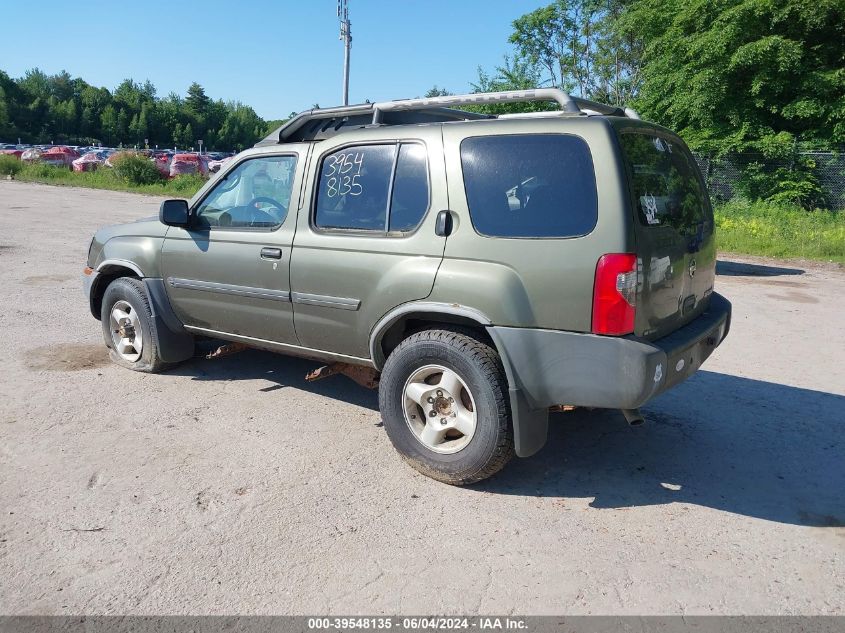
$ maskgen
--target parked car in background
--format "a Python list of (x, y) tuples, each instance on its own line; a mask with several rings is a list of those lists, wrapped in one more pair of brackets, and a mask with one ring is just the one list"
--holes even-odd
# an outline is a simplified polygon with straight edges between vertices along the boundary
[(179, 175), (192, 174), (199, 174), (205, 177), (209, 173), (207, 157), (194, 153), (182, 153), (174, 155), (170, 165), (169, 176), (174, 177)]
[(57, 167), (64, 167), (71, 168), (74, 160), (80, 157), (76, 151), (70, 147), (66, 146), (55, 146), (45, 151), (41, 154), (40, 161), (45, 164)]
[(233, 156), (228, 156), (218, 159), (210, 160), (208, 164), (208, 169), (209, 173), (216, 173), (222, 168), (230, 161), (235, 157)]
[(73, 171), (80, 172), (94, 171), (100, 167), (108, 156), (107, 152), (101, 151), (89, 151), (73, 161), (72, 163)]
[(25, 162), (38, 162), (40, 159), (42, 154), (42, 150), (36, 147), (32, 147), (22, 152), (21, 160)]
[(154, 152), (151, 157), (159, 172), (165, 177), (170, 177), (170, 167), (172, 158), (171, 154), (164, 152)]
[(0, 155), (10, 155), (16, 158), (20, 159), (23, 153), (23, 150), (15, 149), (4, 149), (0, 151)]

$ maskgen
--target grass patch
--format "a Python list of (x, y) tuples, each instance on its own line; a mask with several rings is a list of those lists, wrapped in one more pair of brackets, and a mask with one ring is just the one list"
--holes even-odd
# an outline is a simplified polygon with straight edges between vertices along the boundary
[(808, 211), (797, 206), (766, 202), (750, 202), (742, 200), (736, 200), (715, 207), (714, 211), (717, 230), (717, 244), (720, 251), (785, 258), (803, 258), (845, 263), (845, 212), (837, 212), (819, 209)]
[(178, 198), (190, 198), (207, 181), (199, 175), (181, 175), (170, 180), (162, 179), (144, 184), (137, 184), (118, 174), (115, 170), (104, 167), (92, 172), (74, 172), (68, 169), (36, 163), (34, 164), (23, 164), (22, 168), (15, 176), (16, 180), (56, 185), (73, 186), (167, 196)]
[(20, 172), (23, 166), (20, 160), (13, 156), (5, 155), (0, 155), (0, 176), (6, 176), (10, 175), (14, 176)]

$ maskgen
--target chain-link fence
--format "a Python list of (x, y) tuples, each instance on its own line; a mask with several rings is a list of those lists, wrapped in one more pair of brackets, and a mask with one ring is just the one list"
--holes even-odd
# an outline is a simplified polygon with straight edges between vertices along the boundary
[(711, 197), (714, 201), (724, 202), (744, 195), (749, 187), (750, 174), (757, 173), (780, 174), (787, 179), (798, 173), (799, 179), (809, 182), (818, 193), (816, 205), (835, 210), (845, 210), (845, 151), (804, 151), (796, 154), (795, 159), (774, 161), (761, 155), (749, 154), (716, 158), (695, 154), (695, 158), (705, 178)]

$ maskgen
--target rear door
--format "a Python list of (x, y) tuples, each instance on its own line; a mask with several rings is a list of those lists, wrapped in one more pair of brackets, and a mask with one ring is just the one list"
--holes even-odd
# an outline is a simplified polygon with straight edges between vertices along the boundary
[(421, 126), (414, 129), (412, 138), (397, 140), (390, 129), (367, 131), (366, 135), (344, 134), (318, 143), (309, 164), (307, 206), (299, 215), (291, 268), (291, 286), (296, 334), (302, 346), (360, 358), (369, 358), (369, 333), (376, 322), (394, 306), (429, 296), (443, 255), (446, 239), (435, 234), (436, 211), (448, 208), (440, 126)]
[(618, 135), (628, 179), (633, 213), (638, 257), (641, 262), (636, 312), (635, 333), (653, 339), (666, 335), (692, 320), (704, 311), (713, 288), (716, 258), (713, 214), (702, 176), (686, 145), (677, 137), (664, 131), (646, 127), (632, 127), (621, 130)]

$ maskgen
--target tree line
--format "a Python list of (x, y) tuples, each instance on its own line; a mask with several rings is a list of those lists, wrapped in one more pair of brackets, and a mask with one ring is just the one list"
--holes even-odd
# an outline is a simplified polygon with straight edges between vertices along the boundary
[(148, 80), (142, 83), (127, 78), (112, 92), (106, 88), (93, 86), (80, 78), (73, 78), (66, 71), (50, 76), (37, 68), (28, 71), (20, 78), (12, 78), (0, 69), (0, 140), (15, 142), (19, 138), (26, 143), (85, 144), (98, 143), (107, 146), (144, 146), (145, 139), (150, 147), (196, 147), (198, 140), (202, 140), (204, 149), (239, 150), (249, 147), (280, 123), (262, 120), (251, 107), (235, 101), (226, 102), (209, 98), (202, 87), (196, 82), (189, 86), (185, 97), (172, 93), (163, 98), (157, 97), (155, 86)]
[[(509, 42), (513, 51), (489, 71), (481, 66), (471, 89), (480, 92), (554, 86), (597, 101), (634, 107), (646, 118), (677, 131), (694, 150), (713, 156), (746, 156), (750, 165), (756, 160), (785, 162), (812, 191), (812, 167), (796, 154), (801, 147), (837, 148), (845, 144), (845, 4), (840, 0), (619, 0), (555, 0), (513, 20)], [(35, 68), (16, 80), (0, 70), (0, 139), (33, 142), (67, 142), (139, 145), (147, 138), (151, 145), (192, 147), (202, 138), (206, 147), (229, 150), (249, 147), (281, 122), (262, 120), (248, 105), (209, 99), (200, 85), (193, 82), (184, 97), (172, 93), (159, 99), (152, 83), (125, 80), (113, 91), (93, 86), (64, 72), (50, 76)], [(544, 109), (547, 104), (500, 104), (478, 108), (494, 112)], [(446, 88), (434, 86), (426, 96), (450, 94)]]

